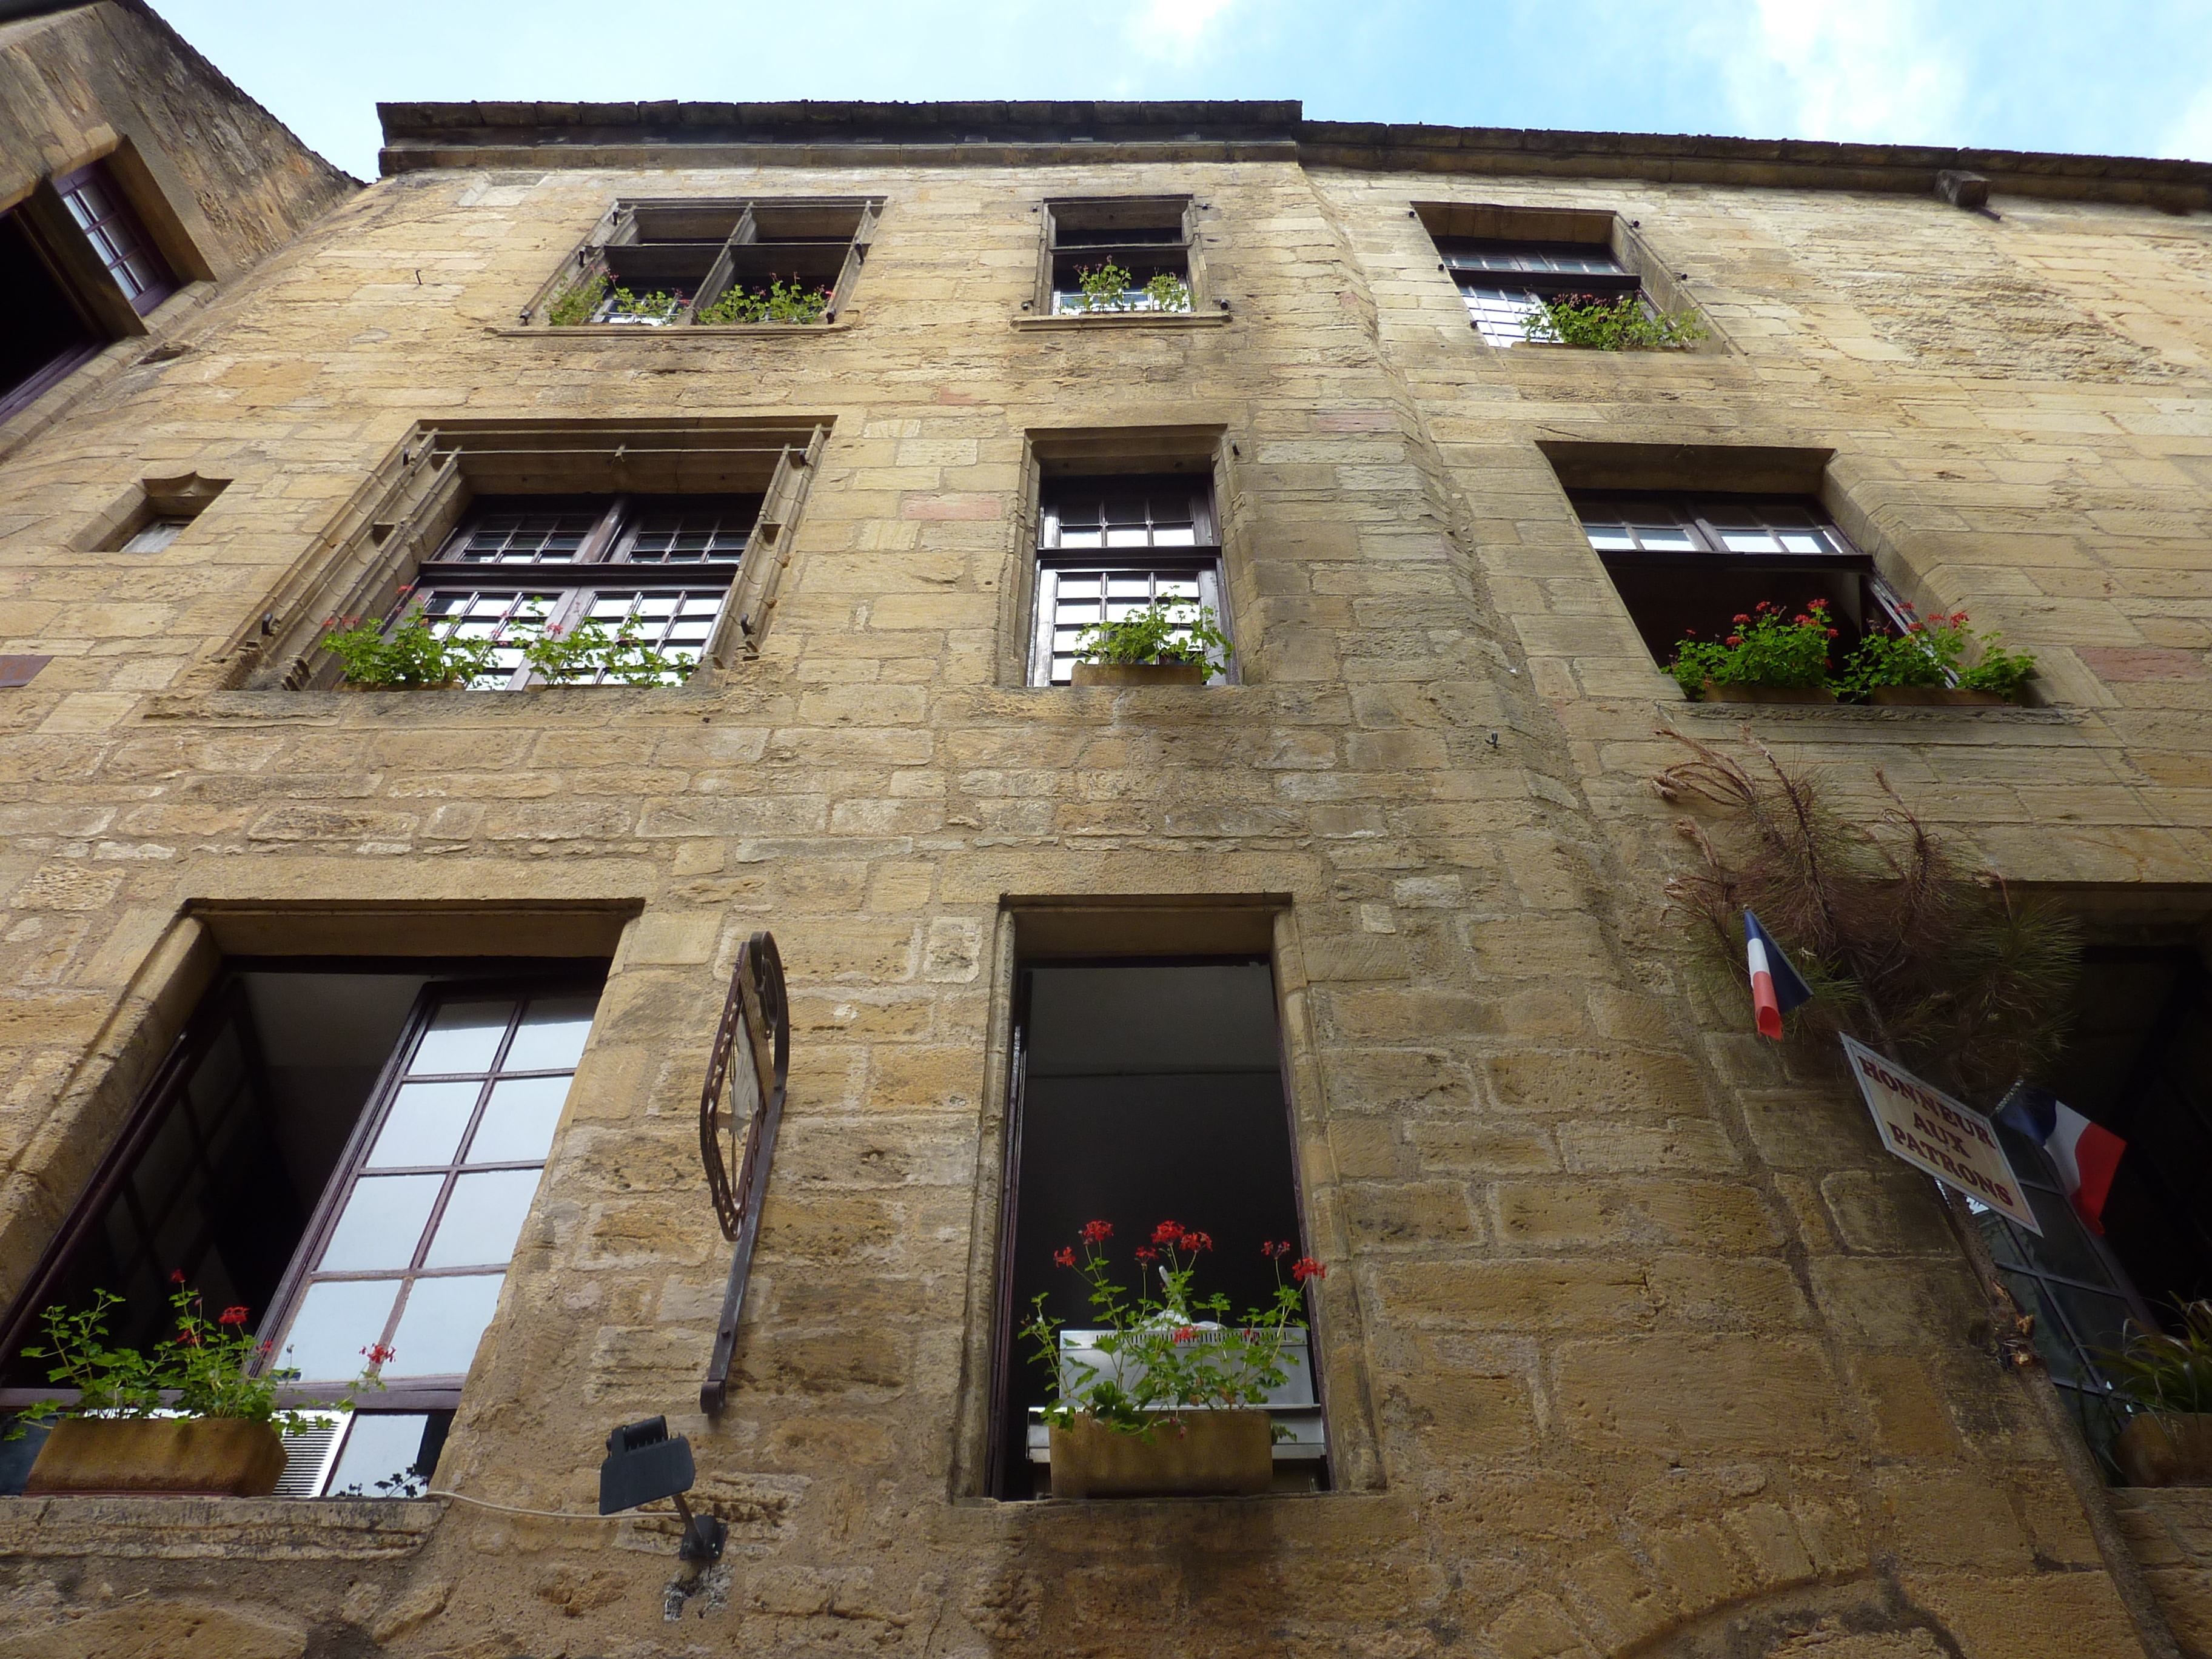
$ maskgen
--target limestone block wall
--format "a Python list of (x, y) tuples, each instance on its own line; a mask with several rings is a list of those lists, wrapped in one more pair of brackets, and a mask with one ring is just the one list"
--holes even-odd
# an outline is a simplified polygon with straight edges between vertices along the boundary
[[(1834, 486), (1887, 569), (2046, 657), (2049, 708), (1762, 718), (1761, 735), (1867, 792), (1874, 766), (2011, 879), (2106, 887), (2203, 882), (2209, 400), (2203, 217), (2039, 203), (1990, 222), (1914, 198), (1322, 171), (1284, 160), (925, 166), (876, 164), (423, 170), (370, 187), (195, 325), (188, 354), (106, 389), (0, 469), (0, 650), (57, 657), (5, 700), (0, 1259), (12, 1284), (52, 1230), (189, 996), (198, 929), (307, 954), (366, 915), (447, 948), (452, 910), (631, 915), (546, 1179), (440, 1473), (443, 1486), (519, 1508), (586, 1513), (608, 1426), (664, 1411), (698, 1449), (702, 1496), (733, 1528), (728, 1565), (671, 1602), (672, 1527), (470, 1509), (327, 1504), (213, 1534), (205, 1554), (121, 1551), (91, 1574), (56, 1511), (9, 1517), (0, 1637), (27, 1651), (118, 1651), (141, 1604), (180, 1608), (246, 1652), (617, 1653), (1587, 1654), (2127, 1655), (2142, 1650), (2091, 1524), (2021, 1385), (1977, 1344), (1979, 1300), (1936, 1204), (1818, 1063), (1759, 1050), (1741, 1011), (1696, 991), (1659, 907), (1672, 816), (1644, 788), (1662, 721), (1732, 742), (1651, 665), (1534, 445), (1539, 438), (1832, 447)], [(1231, 1504), (998, 1504), (961, 1462), (987, 1263), (1009, 895), (1290, 895), (1276, 949), (1287, 1038), (1313, 1079), (1302, 1164), (1322, 1298), (1340, 1490)], [(761, 659), (676, 690), (519, 696), (228, 690), (216, 653), (417, 422), (665, 416), (818, 418), (830, 428)], [(1199, 692), (1028, 690), (1008, 668), (1034, 433), (1217, 426), (1243, 684)], [(518, 308), (618, 196), (884, 195), (880, 233), (839, 328), (786, 337), (557, 337), (511, 329)], [(1723, 334), (1680, 359), (1492, 350), (1475, 339), (1408, 204), (1432, 198), (1604, 208), (1638, 218)], [(696, 1097), (737, 942), (774, 929), (793, 990), (794, 1078), (729, 1410), (711, 1425), (692, 1410), (727, 1261), (696, 1172)], [(1024, 326), (1044, 195), (1191, 193), (1225, 325), (1091, 330)], [(78, 526), (142, 475), (194, 471), (231, 484), (171, 549), (149, 556), (76, 551)], [(1962, 362), (1929, 292), (1947, 271), (1982, 331)], [(123, 1504), (100, 1524), (134, 1537), (167, 1511)]]

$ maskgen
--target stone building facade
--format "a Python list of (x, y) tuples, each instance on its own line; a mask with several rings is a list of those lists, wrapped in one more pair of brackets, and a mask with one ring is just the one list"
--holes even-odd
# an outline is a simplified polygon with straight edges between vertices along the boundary
[[(474, 1353), (369, 1407), (449, 1422), (417, 1498), (0, 1498), (0, 1655), (616, 1655), (727, 1653), (2002, 1656), (2212, 1652), (2212, 1508), (2187, 1490), (2103, 1491), (2039, 1368), (2014, 1368), (1931, 1183), (1885, 1152), (1838, 1066), (1754, 1036), (1740, 992), (1701, 979), (1662, 888), (1691, 854), (1647, 779), (1680, 752), (1661, 730), (1824, 771), (1847, 804), (1898, 797), (2006, 883), (2063, 899), (2120, 985), (2153, 957), (2187, 984), (2212, 915), (2212, 168), (2192, 163), (1307, 122), (1294, 104), (387, 106), (383, 179), (356, 191), (200, 68), (138, 9), (106, 3), (2, 28), (15, 199), (132, 141), (116, 181), (187, 285), (10, 418), (0, 477), (6, 849), (0, 1276), (12, 1301), (49, 1284), (134, 1124), (234, 1005), (251, 1006), (284, 1163), (366, 1183), (378, 1152), (336, 1148), (440, 993), (582, 999), (574, 1082), (532, 1162)], [(1325, 1462), (1295, 1490), (1235, 1500), (1045, 1501), (1008, 1425), (1003, 1309), (1034, 1265), (1006, 1249), (1024, 1152), (1007, 1141), (1044, 1052), (1232, 1043), (1267, 1056), (1160, 1067), (1279, 1079), (1289, 1223), (1328, 1273), (1314, 1303)], [(1748, 708), (1684, 702), (1583, 524), (1622, 495), (1808, 501), (1893, 596), (1995, 625), (2039, 659), (2033, 707)], [(337, 687), (321, 624), (453, 588), (453, 536), (529, 534), (530, 499), (637, 554), (667, 497), (755, 499), (745, 559), (710, 582), (708, 660), (682, 685), (361, 691)], [(1051, 684), (1036, 607), (1079, 599), (1078, 503), (1142, 499), (1159, 570), (1207, 557), (1236, 654), (1203, 688)], [(697, 1103), (739, 946), (769, 930), (789, 973), (791, 1082), (724, 1408), (699, 1409), (730, 1257), (701, 1176)], [(794, 207), (836, 309), (813, 325), (547, 319), (608, 236), (735, 258)], [(1688, 350), (1622, 354), (1489, 343), (1447, 264), (1463, 242), (1583, 247), (1710, 331)], [(696, 1500), (731, 1529), (720, 1565), (679, 1568), (672, 1516), (594, 1510), (609, 1429), (664, 1413), (696, 1455)], [(1198, 1225), (1240, 1206), (1267, 1139), (1181, 1106), (1122, 1129)], [(1190, 310), (1066, 315), (1054, 292), (1116, 234), (1182, 262)], [(1049, 972), (1261, 970), (1261, 1002), (1193, 991), (1210, 1031), (1149, 991), (1048, 1030)], [(332, 1258), (285, 1254), (337, 1212), (273, 1199), (210, 1174), (194, 1226), (289, 1225), (267, 1306), (309, 1307)], [(106, 76), (94, 31), (167, 67)], [(1990, 181), (1979, 211), (1938, 193), (1945, 173)]]

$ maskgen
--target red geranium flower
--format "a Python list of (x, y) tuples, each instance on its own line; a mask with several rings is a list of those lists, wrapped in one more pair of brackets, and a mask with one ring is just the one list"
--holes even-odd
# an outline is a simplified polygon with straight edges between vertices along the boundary
[(1291, 1270), (1294, 1280), (1302, 1285), (1310, 1279), (1325, 1278), (1328, 1271), (1326, 1267), (1310, 1257), (1304, 1257), (1295, 1263)]
[(1076, 1266), (1076, 1258), (1073, 1247), (1063, 1247), (1054, 1254), (1053, 1260), (1057, 1265), (1071, 1267)]
[(185, 1283), (185, 1275), (181, 1268), (173, 1271), (170, 1276), (171, 1282), (179, 1285)]
[(1155, 1262), (1158, 1258), (1158, 1252), (1152, 1248), (1140, 1246), (1133, 1251), (1134, 1258), (1140, 1262), (1148, 1263)]
[(381, 1365), (395, 1357), (395, 1349), (378, 1342), (360, 1351), (367, 1358), (372, 1367)]
[(1182, 1235), (1181, 1243), (1183, 1248), (1194, 1252), (1212, 1249), (1213, 1246), (1210, 1235), (1201, 1231), (1186, 1231)]
[(1182, 1230), (1180, 1224), (1170, 1220), (1164, 1220), (1156, 1228), (1152, 1236), (1152, 1243), (1173, 1248), (1182, 1236)]
[(1095, 1219), (1085, 1224), (1082, 1230), (1081, 1236), (1085, 1242), (1094, 1243), (1103, 1242), (1111, 1237), (1113, 1230), (1110, 1224), (1103, 1220)]
[(225, 1326), (242, 1326), (249, 1317), (249, 1309), (242, 1305), (234, 1305), (225, 1309), (219, 1316), (219, 1322)]
[(1197, 1336), (1196, 1328), (1186, 1326), (1176, 1329), (1174, 1333), (1174, 1340), (1179, 1343), (1195, 1340)]

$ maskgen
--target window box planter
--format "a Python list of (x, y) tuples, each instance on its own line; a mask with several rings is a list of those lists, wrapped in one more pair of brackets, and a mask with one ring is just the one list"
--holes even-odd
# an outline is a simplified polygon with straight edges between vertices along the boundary
[(1794, 687), (1741, 684), (1724, 684), (1708, 680), (1702, 684), (1701, 701), (1723, 703), (1809, 705), (1833, 703), (1836, 700), (1833, 691), (1824, 686)]
[(2212, 1413), (2141, 1412), (2130, 1419), (2113, 1443), (2113, 1454), (2130, 1486), (2212, 1487)]
[(1076, 686), (1117, 686), (1204, 685), (1209, 673), (1206, 665), (1176, 663), (1122, 664), (1078, 662), (1072, 665), (1072, 684)]
[(76, 1418), (53, 1424), (25, 1483), (26, 1494), (131, 1494), (260, 1497), (272, 1493), (286, 1466), (286, 1454), (278, 1431), (268, 1424), (233, 1418), (125, 1419)]
[(2009, 701), (1996, 692), (1948, 686), (1877, 686), (1869, 688), (1867, 693), (1869, 702), (1875, 706), (2004, 706)]
[(1160, 1423), (1149, 1439), (1115, 1431), (1084, 1414), (1065, 1427), (1054, 1425), (1049, 1431), (1053, 1497), (1057, 1498), (1103, 1498), (1180, 1496), (1246, 1496), (1268, 1492), (1273, 1474), (1273, 1419), (1265, 1410), (1188, 1410), (1176, 1420)]

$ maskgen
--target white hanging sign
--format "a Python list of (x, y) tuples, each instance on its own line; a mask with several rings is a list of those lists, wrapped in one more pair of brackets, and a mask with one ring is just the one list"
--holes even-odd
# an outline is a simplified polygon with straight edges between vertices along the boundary
[(2041, 1230), (1988, 1119), (1906, 1072), (1875, 1051), (1846, 1036), (1842, 1038), (1850, 1067), (1887, 1151), (2040, 1236)]

